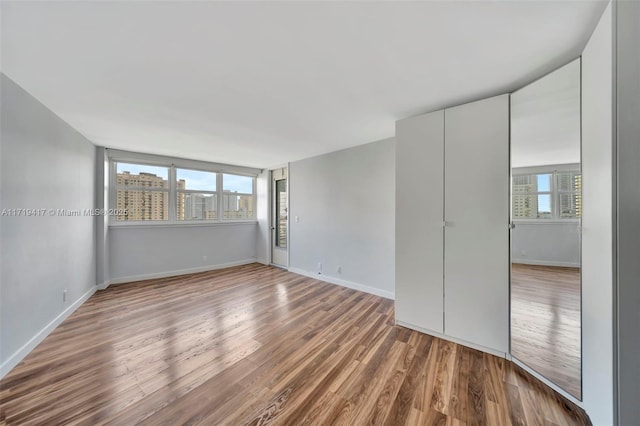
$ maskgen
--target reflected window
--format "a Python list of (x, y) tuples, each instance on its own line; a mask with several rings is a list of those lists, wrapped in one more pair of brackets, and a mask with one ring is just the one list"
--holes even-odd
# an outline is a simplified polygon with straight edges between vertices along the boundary
[(512, 219), (576, 219), (581, 217), (581, 176), (579, 171), (553, 172), (526, 174), (517, 174), (512, 177)]

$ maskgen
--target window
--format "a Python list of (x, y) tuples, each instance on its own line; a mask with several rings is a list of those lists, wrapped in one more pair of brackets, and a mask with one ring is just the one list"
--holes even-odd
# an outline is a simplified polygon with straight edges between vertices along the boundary
[(176, 216), (177, 220), (214, 220), (218, 219), (217, 186), (217, 174), (212, 172), (200, 171), (176, 168)]
[(116, 207), (118, 215), (114, 217), (116, 221), (165, 221), (169, 219), (169, 168), (165, 167), (117, 162), (116, 167)]
[(581, 176), (579, 171), (558, 172), (554, 171), (541, 173), (514, 175), (512, 181), (512, 218), (517, 219), (540, 219), (544, 220), (555, 219), (580, 219), (581, 207)]
[[(120, 161), (112, 159), (112, 173), (110, 203), (117, 214), (111, 218), (112, 224), (123, 224), (127, 222), (139, 223), (144, 222), (178, 224), (201, 222), (240, 221), (254, 221), (256, 216), (255, 177), (251, 176), (219, 172), (214, 170), (206, 170), (208, 164), (202, 163), (203, 169), (188, 168), (192, 163), (187, 160), (176, 161), (179, 165), (169, 165), (174, 159), (167, 159), (167, 164), (143, 164), (144, 158), (136, 153), (134, 161)], [(149, 161), (158, 161), (157, 156)], [(143, 162), (137, 163), (139, 157)], [(219, 166), (211, 164), (211, 168)]]
[(254, 218), (255, 212), (254, 203), (255, 199), (254, 194), (254, 179), (250, 177), (230, 174), (223, 174), (223, 194), (224, 198), (223, 203), (223, 219), (250, 219)]
[(581, 173), (574, 171), (570, 172), (557, 172), (558, 186), (559, 210), (560, 218), (581, 218)]

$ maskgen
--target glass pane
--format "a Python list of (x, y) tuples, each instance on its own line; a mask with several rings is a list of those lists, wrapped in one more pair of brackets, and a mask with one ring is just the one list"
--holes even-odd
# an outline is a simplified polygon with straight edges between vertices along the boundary
[(550, 191), (551, 187), (551, 174), (538, 174), (540, 175), (536, 175), (537, 181), (537, 186), (536, 191), (539, 192), (546, 192)]
[(141, 187), (164, 188), (168, 189), (168, 179), (169, 169), (165, 167), (124, 163), (117, 162), (116, 165), (116, 183), (118, 186), (131, 187)]
[(581, 194), (559, 194), (560, 206), (560, 214), (561, 218), (581, 218)]
[(550, 194), (541, 194), (537, 196), (537, 218), (550, 219), (552, 218), (551, 202), (551, 198)]
[(206, 191), (216, 191), (217, 178), (217, 174), (213, 172), (209, 172), (186, 169), (178, 169), (176, 171), (177, 189), (197, 190)]
[(551, 202), (551, 198), (550, 194), (541, 194), (537, 195), (533, 194), (514, 194), (512, 198), (512, 217), (515, 219), (548, 219), (552, 218)]
[(537, 197), (534, 195), (514, 194), (512, 198), (512, 215), (514, 219), (533, 219), (537, 218)]
[(253, 195), (244, 195), (232, 194), (225, 192), (223, 198), (224, 203), (223, 208), (224, 219), (254, 219), (254, 215), (255, 211), (254, 206), (254, 199)]
[(581, 191), (581, 174), (578, 172), (558, 172), (558, 187), (559, 191), (568, 192), (577, 192)]
[(176, 197), (176, 216), (178, 220), (213, 220), (218, 219), (217, 210), (217, 198), (216, 194), (198, 193), (191, 193), (177, 192)]
[(534, 179), (535, 175), (522, 175), (518, 176), (513, 176), (513, 193), (526, 193), (535, 192), (535, 188)]
[(276, 246), (282, 248), (287, 248), (287, 202), (286, 179), (276, 181)]
[(223, 190), (226, 192), (233, 192), (249, 194), (253, 194), (253, 178), (251, 177), (228, 174), (223, 174)]
[(126, 211), (126, 214), (116, 216), (116, 220), (121, 221), (138, 221), (161, 220), (168, 220), (168, 192), (164, 191), (119, 190), (118, 189), (116, 197), (116, 206), (118, 210)]

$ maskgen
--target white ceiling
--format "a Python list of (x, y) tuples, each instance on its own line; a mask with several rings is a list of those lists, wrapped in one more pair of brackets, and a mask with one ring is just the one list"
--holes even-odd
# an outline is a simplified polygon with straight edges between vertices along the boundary
[(511, 159), (512, 167), (526, 167), (561, 164), (581, 163), (581, 125), (580, 60), (576, 60), (512, 94), (511, 99)]
[(271, 166), (393, 136), (396, 119), (513, 90), (579, 55), (606, 4), (601, 1), (513, 1), (491, 2), (183, 2), (2, 2), (2, 37), (1, 70), (96, 144), (122, 149), (258, 167)]

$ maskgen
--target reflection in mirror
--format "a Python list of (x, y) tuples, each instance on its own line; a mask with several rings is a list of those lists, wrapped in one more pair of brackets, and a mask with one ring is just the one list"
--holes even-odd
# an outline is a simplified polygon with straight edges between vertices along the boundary
[(581, 341), (580, 220), (582, 212), (580, 157), (580, 63), (578, 59), (512, 94), (511, 99), (511, 171), (512, 177), (511, 212), (512, 222), (511, 247), (511, 354), (519, 361), (543, 376), (576, 398), (581, 400)]

